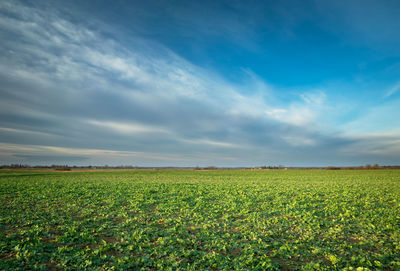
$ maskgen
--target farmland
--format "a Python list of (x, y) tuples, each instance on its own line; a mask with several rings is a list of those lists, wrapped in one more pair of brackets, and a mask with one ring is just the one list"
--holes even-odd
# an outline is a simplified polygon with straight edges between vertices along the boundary
[(131, 170), (133, 171), (66, 172), (0, 171), (0, 197), (2, 205), (0, 219), (0, 270), (21, 270), (30, 269), (45, 270), (122, 270), (131, 269), (154, 270), (332, 270), (400, 270), (400, 170), (394, 170), (221, 170)]

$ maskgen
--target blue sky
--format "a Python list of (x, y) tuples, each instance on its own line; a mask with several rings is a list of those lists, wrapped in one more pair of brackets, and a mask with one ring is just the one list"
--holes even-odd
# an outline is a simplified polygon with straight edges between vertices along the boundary
[(3, 0), (0, 6), (0, 164), (20, 163), (31, 164), (176, 166), (247, 166), (270, 165), (304, 166), (355, 165), (374, 163), (385, 165), (400, 164), (400, 21), (400, 5), (398, 1), (116, 1), (17, 1)]

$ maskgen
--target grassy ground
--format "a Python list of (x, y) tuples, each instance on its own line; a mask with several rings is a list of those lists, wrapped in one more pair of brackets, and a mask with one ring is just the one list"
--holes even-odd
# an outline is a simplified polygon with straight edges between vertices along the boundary
[(48, 270), (110, 270), (140, 269), (147, 270), (230, 270), (234, 269), (241, 270), (297, 270), (400, 270), (400, 170), (329, 171), (325, 170), (234, 170), (196, 171), (192, 170), (170, 171), (137, 170), (133, 171), (93, 172), (22, 172), (0, 171), (0, 269), (7, 270), (43, 269)]

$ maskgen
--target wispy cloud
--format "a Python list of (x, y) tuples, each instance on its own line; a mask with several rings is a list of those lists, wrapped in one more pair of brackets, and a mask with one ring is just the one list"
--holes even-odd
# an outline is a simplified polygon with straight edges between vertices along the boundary
[(384, 96), (386, 98), (387, 98), (397, 93), (400, 89), (400, 81), (398, 82), (388, 90)]
[(71, 148), (66, 148), (53, 146), (31, 145), (25, 145), (0, 143), (0, 161), (8, 161), (8, 163), (13, 163), (39, 165), (50, 165), (56, 163), (62, 164), (103, 165), (107, 164), (112, 165), (131, 165), (154, 166), (161, 165), (174, 166), (178, 165), (189, 166), (193, 166), (194, 161), (200, 164), (205, 165), (211, 162), (216, 162), (216, 158), (221, 163), (237, 162), (237, 158), (218, 156), (211, 154), (207, 157), (201, 155), (191, 154), (169, 154), (153, 152), (144, 152), (122, 151), (99, 149)]
[(147, 133), (168, 133), (168, 131), (161, 128), (157, 126), (150, 126), (141, 124), (133, 123), (128, 123), (112, 122), (91, 120), (87, 122), (93, 125), (102, 127), (108, 129), (109, 129), (118, 133), (126, 134)]

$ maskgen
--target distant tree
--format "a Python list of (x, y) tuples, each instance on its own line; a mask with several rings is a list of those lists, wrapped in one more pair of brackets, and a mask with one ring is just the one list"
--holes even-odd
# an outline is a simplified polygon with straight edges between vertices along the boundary
[(338, 167), (331, 166), (327, 167), (327, 170), (339, 170), (342, 168)]
[(380, 169), (381, 167), (377, 164), (375, 164), (371, 167), (374, 169)]

